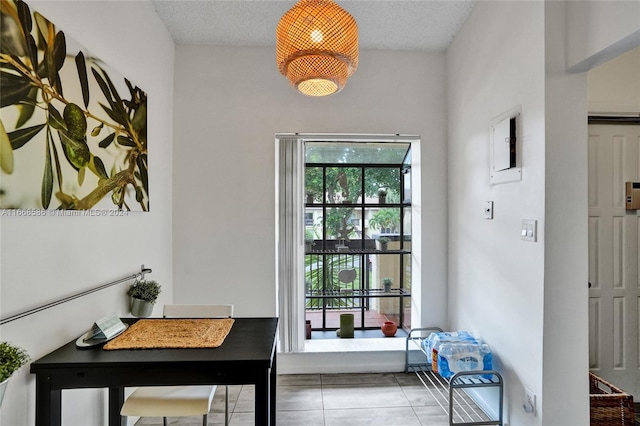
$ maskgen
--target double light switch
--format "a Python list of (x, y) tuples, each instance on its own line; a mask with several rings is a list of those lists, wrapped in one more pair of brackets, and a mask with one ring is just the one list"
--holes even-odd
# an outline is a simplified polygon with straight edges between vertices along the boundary
[(537, 220), (531, 219), (522, 219), (521, 234), (521, 239), (525, 241), (536, 242), (537, 240)]

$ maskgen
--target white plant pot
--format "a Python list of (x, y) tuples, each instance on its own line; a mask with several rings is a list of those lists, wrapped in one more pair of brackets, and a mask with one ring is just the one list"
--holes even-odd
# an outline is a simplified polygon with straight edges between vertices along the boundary
[(142, 318), (146, 318), (152, 315), (154, 304), (147, 301), (131, 297), (131, 314), (135, 317)]
[(2, 403), (7, 386), (10, 379), (10, 377), (5, 380), (6, 381), (0, 382), (0, 408), (2, 405)]

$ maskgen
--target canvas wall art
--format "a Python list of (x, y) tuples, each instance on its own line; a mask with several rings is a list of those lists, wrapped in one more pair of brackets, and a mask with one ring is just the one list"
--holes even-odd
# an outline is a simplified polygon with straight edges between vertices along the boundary
[(23, 1), (1, 0), (0, 5), (1, 32), (0, 55), (0, 209), (149, 211), (147, 139), (147, 93), (98, 59), (54, 24)]

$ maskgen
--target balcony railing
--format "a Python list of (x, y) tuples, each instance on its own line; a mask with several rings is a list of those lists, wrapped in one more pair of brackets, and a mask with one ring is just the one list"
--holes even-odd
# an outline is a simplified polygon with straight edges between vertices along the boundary
[(388, 320), (393, 321), (401, 328), (409, 326), (405, 321), (406, 314), (405, 310), (410, 309), (409, 304), (404, 302), (406, 298), (410, 300), (411, 292), (405, 289), (394, 288), (387, 291), (380, 289), (353, 289), (331, 290), (308, 290), (305, 296), (307, 301), (307, 319), (312, 319), (312, 329), (323, 331), (335, 329), (340, 313), (354, 313), (355, 328), (362, 330), (379, 328), (382, 322)]

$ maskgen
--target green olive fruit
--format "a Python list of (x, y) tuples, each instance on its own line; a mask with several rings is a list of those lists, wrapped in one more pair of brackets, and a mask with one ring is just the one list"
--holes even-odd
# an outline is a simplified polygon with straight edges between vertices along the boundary
[(69, 135), (74, 139), (79, 140), (83, 140), (86, 138), (87, 126), (86, 118), (82, 109), (77, 104), (70, 103), (65, 106), (63, 114), (64, 119), (67, 125)]

